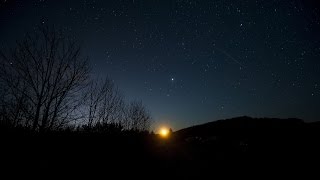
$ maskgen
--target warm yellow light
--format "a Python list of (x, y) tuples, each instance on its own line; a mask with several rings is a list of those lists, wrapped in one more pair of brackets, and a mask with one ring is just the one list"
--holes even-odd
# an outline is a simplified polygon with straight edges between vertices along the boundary
[(162, 137), (167, 137), (169, 134), (169, 130), (168, 129), (163, 127), (164, 128), (161, 128), (159, 132)]

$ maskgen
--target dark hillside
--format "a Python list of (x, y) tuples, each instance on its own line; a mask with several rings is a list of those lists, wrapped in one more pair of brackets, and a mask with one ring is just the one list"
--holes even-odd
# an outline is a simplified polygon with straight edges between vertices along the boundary
[(306, 123), (298, 119), (274, 119), (264, 118), (258, 119), (247, 117), (240, 117), (231, 119), (216, 121), (180, 130), (172, 133), (168, 139), (161, 138), (157, 135), (144, 132), (127, 131), (99, 132), (88, 132), (69, 130), (39, 133), (17, 128), (7, 130), (2, 124), (1, 139), (1, 157), (6, 172), (20, 170), (34, 177), (33, 170), (53, 176), (60, 177), (65, 174), (73, 176), (91, 176), (101, 175), (106, 177), (113, 176), (120, 178), (135, 177), (142, 179), (171, 177), (196, 179), (211, 176), (215, 177), (219, 175), (229, 176), (234, 174), (229, 172), (243, 172), (238, 176), (244, 176), (252, 171), (273, 174), (277, 172), (288, 172), (283, 168), (289, 168), (292, 174), (299, 173), (302, 168), (311, 166), (319, 161), (319, 123)]

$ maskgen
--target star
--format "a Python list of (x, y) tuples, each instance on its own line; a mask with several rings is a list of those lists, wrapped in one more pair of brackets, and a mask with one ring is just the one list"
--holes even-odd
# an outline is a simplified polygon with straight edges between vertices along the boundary
[[(12, 11), (11, 6), (4, 6), (11, 0), (0, 0), (1, 11), (0, 24), (4, 33), (0, 33), (0, 51), (9, 44), (8, 49), (15, 48), (15, 40), (24, 40), (23, 35), (27, 33), (37, 32), (34, 27), (49, 27), (53, 24), (66, 37), (81, 42), (83, 51), (82, 55), (88, 59), (93, 71), (90, 75), (90, 79), (102, 78), (109, 76), (128, 99), (139, 98), (156, 117), (168, 116), (180, 119), (175, 128), (185, 127), (195, 120), (202, 124), (207, 120), (215, 120), (219, 117), (249, 114), (258, 114), (262, 116), (269, 116), (272, 112), (288, 117), (297, 117), (310, 121), (320, 119), (320, 114), (314, 107), (320, 106), (320, 82), (319, 78), (320, 62), (318, 57), (320, 50), (320, 36), (316, 33), (320, 26), (318, 17), (308, 16), (309, 12), (318, 12), (318, 8), (296, 3), (288, 5), (284, 3), (272, 3), (272, 7), (268, 3), (251, 1), (244, 7), (240, 1), (219, 3), (206, 2), (176, 1), (168, 12), (168, 3), (136, 1), (137, 0), (121, 1), (115, 5), (107, 1), (83, 1), (80, 6), (76, 1), (49, 3), (45, 0), (35, 0), (33, 6), (25, 1), (18, 1), (18, 9)], [(26, 11), (44, 12), (39, 16), (28, 13), (21, 24), (20, 20), (17, 14), (20, 6)], [(5, 67), (14, 68), (19, 65), (14, 58), (6, 60)], [(307, 102), (306, 106), (292, 106), (280, 109), (276, 107), (286, 107), (291, 100), (301, 104)], [(61, 12), (52, 11), (52, 7), (61, 7)], [(194, 105), (193, 113), (185, 111)], [(251, 13), (251, 7), (255, 7), (257, 12)], [(303, 21), (306, 16), (311, 19), (307, 22)], [(13, 22), (14, 26), (8, 26), (7, 22)], [(279, 99), (276, 106), (271, 105), (275, 103), (275, 99)], [(235, 100), (224, 99), (226, 96)], [(171, 104), (164, 102), (169, 99)], [(2, 85), (1, 81), (0, 92), (1, 96)], [(186, 119), (186, 114), (191, 114)]]

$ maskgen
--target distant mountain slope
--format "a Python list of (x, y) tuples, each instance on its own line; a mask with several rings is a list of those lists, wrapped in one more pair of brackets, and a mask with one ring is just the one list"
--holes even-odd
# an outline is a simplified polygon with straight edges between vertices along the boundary
[(230, 119), (222, 120), (215, 121), (207, 123), (186, 128), (174, 132), (175, 136), (184, 138), (197, 136), (199, 137), (216, 135), (229, 134), (237, 134), (241, 133), (242, 134), (263, 132), (268, 131), (272, 131), (274, 132), (281, 129), (281, 131), (285, 130), (295, 129), (303, 127), (307, 124), (303, 120), (299, 119), (291, 118), (287, 119), (267, 118), (253, 118), (245, 116), (241, 116), (243, 117), (238, 117)]
[[(193, 163), (197, 164), (196, 168), (201, 172), (206, 167), (218, 162), (217, 168), (221, 164), (226, 163), (228, 167), (234, 165), (238, 168), (241, 167), (246, 167), (245, 164), (249, 164), (255, 166), (259, 164), (272, 164), (271, 167), (292, 167), (296, 168), (311, 162), (319, 162), (320, 158), (320, 122), (307, 123), (300, 119), (291, 118), (287, 119), (267, 118), (253, 118), (244, 116), (230, 119), (215, 121), (195, 126), (190, 127), (177, 131), (172, 134), (174, 147), (179, 150), (180, 159), (191, 159)], [(207, 172), (211, 172), (210, 168)]]

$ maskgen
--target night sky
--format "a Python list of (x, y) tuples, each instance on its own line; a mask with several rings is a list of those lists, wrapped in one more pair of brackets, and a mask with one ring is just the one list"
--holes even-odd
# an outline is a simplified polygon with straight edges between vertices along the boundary
[(163, 124), (176, 129), (215, 120), (245, 115), (256, 117), (301, 118), (307, 121), (320, 120), (320, 11), (318, 3), (304, 0), (238, 0), (196, 0), (115, 0), (96, 1), (84, 0), (53, 1), (47, 0), (22, 1), (0, 0), (0, 48), (11, 47), (28, 32), (32, 32), (41, 24), (53, 25), (62, 29), (67, 35), (80, 41), (85, 55), (89, 57), (92, 64), (93, 76), (100, 77), (109, 76), (121, 89), (127, 100), (142, 100), (150, 111), (154, 121), (154, 129)]

